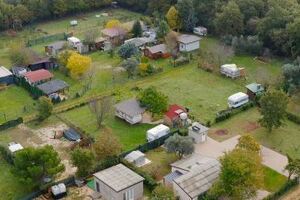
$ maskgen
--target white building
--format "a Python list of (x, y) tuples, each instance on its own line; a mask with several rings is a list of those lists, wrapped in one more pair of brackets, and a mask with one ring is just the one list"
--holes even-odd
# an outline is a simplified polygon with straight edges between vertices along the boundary
[(143, 117), (144, 116), (142, 116), (146, 109), (140, 106), (140, 102), (135, 99), (131, 99), (129, 100), (123, 101), (115, 105), (115, 115), (120, 118), (125, 120), (126, 121), (131, 124), (136, 124), (142, 121)]
[(178, 36), (178, 40), (179, 50), (181, 52), (190, 52), (196, 50), (200, 48), (200, 40), (201, 38), (197, 36), (193, 35), (181, 34), (183, 35)]
[(207, 136), (209, 128), (208, 128), (197, 122), (194, 122), (188, 129), (188, 135), (192, 138), (195, 143), (202, 143), (206, 141), (207, 140)]
[(150, 142), (151, 142), (164, 136), (168, 134), (169, 134), (170, 130), (170, 128), (169, 127), (162, 124), (159, 125), (147, 131), (147, 141)]
[(241, 106), (249, 102), (249, 96), (246, 94), (241, 92), (237, 92), (239, 93), (236, 93), (232, 95), (228, 98), (228, 104), (229, 108), (236, 108)]
[(171, 173), (164, 177), (164, 181), (165, 185), (172, 187), (176, 196), (181, 200), (197, 200), (199, 196), (203, 195), (208, 191), (218, 178), (220, 171), (220, 163), (215, 159), (207, 157), (202, 156), (198, 154), (194, 154), (187, 158), (183, 159), (171, 164), (172, 169)]
[(81, 43), (80, 39), (79, 39), (75, 37), (69, 37), (68, 39), (67, 37), (68, 44), (74, 48), (78, 49), (77, 48), (77, 46), (81, 44)]
[(117, 165), (109, 168), (94, 174), (94, 178), (95, 188), (96, 192), (100, 193), (103, 199), (110, 200), (141, 200), (143, 197), (143, 184), (144, 178), (134, 172), (128, 168), (121, 164)]
[(12, 142), (8, 144), (8, 147), (11, 153), (14, 153), (23, 149), (23, 146), (21, 144), (14, 142)]
[(199, 27), (195, 27), (193, 30), (193, 33), (200, 36), (206, 36), (208, 31), (207, 32), (207, 28), (200, 26)]
[(126, 155), (124, 159), (129, 162), (134, 164), (135, 166), (140, 167), (145, 165), (151, 162), (147, 159), (145, 155), (145, 154), (140, 151), (136, 150), (138, 151), (133, 151), (127, 155)]

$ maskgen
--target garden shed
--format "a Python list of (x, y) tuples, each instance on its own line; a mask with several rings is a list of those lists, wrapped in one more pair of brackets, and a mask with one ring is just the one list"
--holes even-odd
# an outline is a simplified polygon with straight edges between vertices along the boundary
[(115, 115), (120, 118), (125, 120), (126, 121), (131, 124), (135, 124), (141, 122), (143, 118), (142, 114), (144, 113), (146, 109), (142, 107), (141, 106), (139, 101), (135, 99), (131, 99), (129, 100), (123, 101), (115, 105)]
[(160, 45), (156, 45), (151, 47), (145, 47), (144, 50), (144, 54), (145, 56), (150, 58), (151, 59), (167, 58), (170, 57), (170, 53), (169, 53), (165, 44), (158, 44)]
[(28, 70), (24, 67), (21, 67), (15, 66), (11, 68), (11, 70), (14, 76), (19, 77), (25, 76), (24, 75), (27, 71)]
[(121, 27), (116, 27), (114, 28), (107, 28), (102, 30), (101, 32), (103, 36), (104, 37), (108, 39), (112, 44), (113, 45), (118, 45), (122, 43), (124, 41), (128, 31)]
[(41, 84), (45, 82), (49, 81), (53, 78), (53, 74), (47, 70), (43, 69), (39, 69), (41, 70), (32, 71), (25, 73), (24, 76), (25, 80), (32, 86), (37, 86), (35, 85)]
[(6, 68), (2, 66), (0, 68), (0, 86), (1, 84), (6, 85), (8, 85), (14, 83), (14, 78), (12, 72), (10, 71)]
[(55, 67), (56, 67), (55, 63), (53, 62), (51, 58), (45, 57), (43, 58), (37, 58), (27, 66), (31, 71), (33, 71), (43, 69), (49, 70), (54, 68)]
[(63, 50), (66, 45), (66, 41), (59, 41), (55, 42), (46, 46), (45, 47), (45, 52), (46, 54), (51, 56), (55, 56), (62, 50)]
[(206, 141), (207, 140), (207, 136), (209, 128), (208, 128), (204, 126), (198, 122), (194, 122), (188, 129), (188, 135), (192, 138), (195, 143), (202, 143)]
[(197, 36), (193, 35), (181, 34), (183, 35), (178, 36), (178, 39), (177, 39), (179, 47), (179, 51), (182, 52), (190, 52), (196, 50), (200, 48), (200, 40), (201, 38)]
[(133, 151), (127, 155), (125, 156), (125, 160), (126, 160), (131, 163), (132, 163), (138, 167), (140, 167), (150, 162), (145, 156), (145, 154), (138, 150), (137, 151)]
[(225, 64), (220, 67), (220, 73), (226, 76), (235, 79), (233, 78), (237, 78), (244, 75), (244, 68), (238, 68), (236, 64)]
[(42, 84), (38, 85), (37, 88), (45, 95), (51, 98), (55, 98), (56, 97), (60, 95), (58, 94), (64, 94), (64, 92), (68, 87), (69, 89), (69, 85), (65, 82), (61, 80), (55, 79), (57, 80), (52, 80)]
[(164, 118), (164, 123), (171, 127), (177, 127), (181, 125), (185, 117), (187, 118), (187, 109), (182, 106), (175, 104), (171, 105), (170, 104), (168, 111), (165, 113)]
[(246, 85), (247, 91), (247, 95), (248, 95), (250, 100), (256, 100), (256, 98), (257, 96), (262, 94), (265, 90), (263, 86), (260, 84), (256, 83), (252, 83), (248, 85)]

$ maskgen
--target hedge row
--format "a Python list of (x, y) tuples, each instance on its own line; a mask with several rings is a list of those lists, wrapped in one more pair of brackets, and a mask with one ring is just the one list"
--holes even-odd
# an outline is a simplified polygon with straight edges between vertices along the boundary
[(241, 107), (233, 109), (229, 109), (223, 110), (217, 113), (215, 120), (215, 123), (218, 123), (227, 119), (228, 119), (233, 116), (243, 111), (245, 111), (255, 106), (255, 103), (251, 101), (252, 102), (250, 102), (246, 104), (241, 106)]
[(0, 125), (0, 131), (3, 131), (9, 128), (14, 127), (22, 123), (23, 123), (23, 118), (20, 117), (18, 118), (17, 119), (8, 121)]
[(287, 112), (287, 116), (288, 120), (289, 120), (295, 123), (300, 125), (300, 117), (294, 114)]
[(290, 180), (285, 184), (276, 192), (272, 194), (265, 198), (263, 199), (266, 200), (277, 200), (289, 191), (299, 184), (298, 178), (297, 178)]
[(7, 148), (4, 146), (0, 145), (0, 155), (7, 163), (12, 165), (14, 164), (14, 160), (12, 155), (9, 151), (8, 148)]

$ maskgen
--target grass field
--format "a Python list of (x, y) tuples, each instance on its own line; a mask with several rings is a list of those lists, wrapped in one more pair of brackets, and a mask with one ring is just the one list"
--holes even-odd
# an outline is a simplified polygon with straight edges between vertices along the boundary
[(286, 183), (287, 179), (286, 177), (271, 169), (267, 167), (265, 167), (263, 168), (264, 172), (264, 189), (270, 192), (275, 192), (277, 191)]

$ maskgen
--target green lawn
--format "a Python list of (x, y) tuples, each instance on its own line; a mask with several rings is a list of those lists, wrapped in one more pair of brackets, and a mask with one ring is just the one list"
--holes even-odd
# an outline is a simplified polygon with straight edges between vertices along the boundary
[(286, 183), (287, 179), (286, 177), (271, 169), (272, 168), (265, 167), (263, 168), (264, 172), (264, 189), (270, 192), (275, 192), (277, 191)]
[[(131, 125), (111, 115), (104, 123), (107, 128), (111, 129), (114, 134), (119, 138), (122, 145), (124, 151), (129, 150), (136, 147), (140, 144), (146, 143), (146, 131), (154, 125), (143, 124)], [(101, 133), (101, 129), (99, 130), (97, 126), (96, 119), (90, 111), (87, 105), (83, 107), (79, 108), (60, 114), (60, 116), (70, 121), (75, 125), (81, 128), (92, 136), (97, 137)]]
[(15, 118), (29, 114), (33, 112), (35, 108), (34, 107), (35, 102), (30, 95), (26, 90), (20, 87), (16, 86), (11, 86), (6, 89), (1, 91), (0, 92), (0, 123), (2, 123), (7, 120), (17, 119)]

